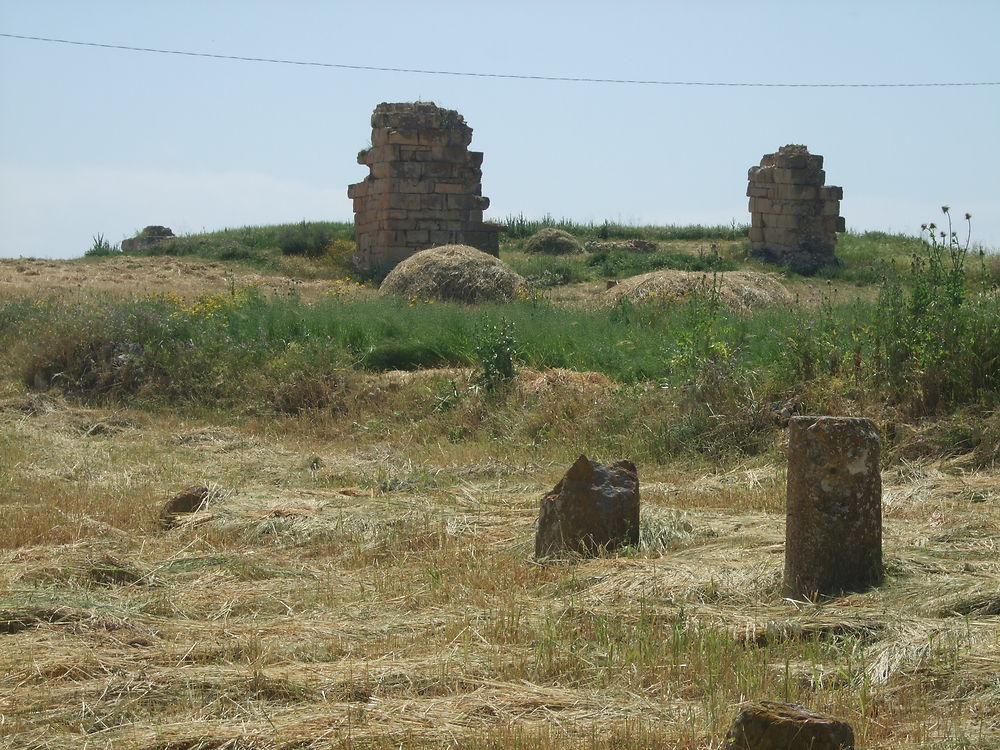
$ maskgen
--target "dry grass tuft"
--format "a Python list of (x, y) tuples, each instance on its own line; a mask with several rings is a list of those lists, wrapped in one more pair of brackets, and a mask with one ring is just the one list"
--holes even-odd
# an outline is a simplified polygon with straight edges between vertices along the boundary
[(419, 252), (397, 265), (382, 282), (379, 292), (409, 298), (446, 300), (463, 302), (506, 301), (515, 298), (518, 289), (525, 285), (525, 280), (497, 258), (471, 247), (462, 245), (446, 245)]
[(717, 293), (719, 301), (732, 309), (745, 312), (767, 305), (793, 302), (793, 297), (777, 279), (776, 275), (747, 271), (720, 272), (714, 275), (698, 272), (666, 270), (652, 272), (623, 280), (602, 294), (601, 299), (604, 304), (611, 305), (627, 300), (632, 303), (670, 302), (688, 299), (694, 296), (708, 297)]

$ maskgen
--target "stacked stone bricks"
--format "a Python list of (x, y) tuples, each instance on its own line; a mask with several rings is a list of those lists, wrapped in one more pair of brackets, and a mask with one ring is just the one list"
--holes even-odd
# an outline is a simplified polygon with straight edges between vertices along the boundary
[(489, 199), (481, 195), (482, 153), (468, 151), (473, 132), (458, 112), (439, 108), (432, 103), (380, 103), (372, 115), (372, 147), (358, 154), (358, 163), (369, 166), (370, 174), (362, 182), (348, 186), (348, 196), (353, 199), (357, 234), (357, 250), (353, 261), (359, 269), (390, 268), (419, 250), (447, 244), (466, 244), (498, 256), (498, 235), (496, 229), (483, 223), (483, 210), (489, 206)]
[(837, 262), (834, 253), (837, 233), (845, 230), (844, 220), (839, 214), (839, 205), (843, 192), (841, 187), (824, 186), (823, 156), (810, 154), (805, 146), (786, 145), (776, 153), (764, 155), (758, 167), (750, 167), (748, 191), (751, 220), (750, 238), (752, 254), (802, 273), (810, 273), (822, 266)]

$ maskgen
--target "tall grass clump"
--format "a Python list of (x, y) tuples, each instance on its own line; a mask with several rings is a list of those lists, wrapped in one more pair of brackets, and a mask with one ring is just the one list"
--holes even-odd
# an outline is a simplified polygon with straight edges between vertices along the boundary
[(337, 237), (336, 227), (328, 223), (313, 222), (309, 223), (304, 221), (299, 224), (282, 226), (278, 233), (276, 240), (281, 252), (286, 255), (303, 255), (314, 258), (324, 255)]
[(501, 239), (507, 241), (524, 240), (543, 229), (552, 228), (563, 230), (580, 239), (643, 239), (649, 241), (694, 240), (740, 240), (747, 237), (748, 225), (732, 222), (728, 225), (705, 226), (701, 225), (634, 225), (605, 221), (599, 224), (594, 222), (582, 223), (563, 218), (558, 220), (549, 215), (536, 219), (530, 219), (520, 214), (507, 216), (501, 223), (502, 229)]
[(660, 270), (675, 270), (703, 272), (714, 272), (736, 270), (738, 266), (734, 261), (720, 253), (718, 247), (713, 244), (709, 250), (700, 249), (696, 252), (680, 252), (665, 250), (646, 252), (636, 252), (622, 249), (600, 249), (583, 255), (551, 255), (543, 253), (508, 253), (505, 258), (506, 262), (526, 279), (537, 286), (550, 287), (573, 283), (587, 282), (626, 278)]
[(922, 226), (921, 237), (924, 241), (913, 253), (906, 288), (894, 274), (884, 278), (873, 318), (876, 374), (890, 398), (905, 405), (915, 414), (932, 413), (942, 408), (981, 401), (994, 401), (1000, 391), (1000, 309), (996, 287), (989, 288), (984, 281), (977, 289), (970, 288), (966, 267), (971, 233), (971, 215), (964, 215), (969, 228), (964, 242), (953, 227), (949, 206), (941, 208), (947, 222), (946, 229), (931, 223)]
[(84, 253), (85, 257), (103, 257), (121, 254), (121, 248), (117, 245), (113, 245), (106, 239), (102, 233), (98, 233), (93, 238), (91, 247)]

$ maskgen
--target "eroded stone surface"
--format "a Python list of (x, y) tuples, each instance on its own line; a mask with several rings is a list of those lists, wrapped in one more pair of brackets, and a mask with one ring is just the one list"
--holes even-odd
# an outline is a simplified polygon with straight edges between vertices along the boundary
[(789, 419), (784, 591), (786, 596), (805, 598), (862, 590), (880, 584), (883, 578), (882, 549), (881, 477), (879, 469), (880, 441), (875, 423), (863, 418), (794, 416)]
[(745, 709), (738, 715), (726, 736), (723, 747), (729, 750), (854, 750), (854, 733), (850, 725), (829, 715), (814, 711), (800, 705), (763, 701)]
[(773, 154), (764, 155), (759, 166), (751, 167), (748, 173), (749, 183), (747, 191), (751, 221), (750, 237), (752, 254), (771, 262), (783, 265), (798, 273), (811, 273), (823, 266), (835, 263), (836, 232), (845, 231), (845, 221), (839, 214), (839, 203), (843, 196), (843, 188), (824, 185), (823, 156), (810, 154), (804, 145), (786, 145)]
[(495, 256), (499, 255), (498, 228), (483, 222), (483, 212), (489, 205), (489, 199), (482, 196), (481, 182), (483, 153), (468, 151), (473, 132), (458, 112), (440, 108), (432, 103), (380, 103), (372, 115), (372, 146), (358, 154), (358, 162), (369, 167), (370, 173), (363, 181), (349, 186), (347, 195), (353, 199), (357, 234), (357, 250), (352, 261), (359, 269), (390, 268), (419, 251), (432, 247), (456, 244), (468, 245)]
[(170, 228), (157, 225), (147, 226), (137, 235), (133, 238), (122, 240), (120, 249), (124, 252), (131, 252), (138, 251), (150, 246), (166, 240), (175, 238), (174, 234)]
[(630, 461), (624, 459), (606, 467), (581, 455), (554, 488), (542, 498), (536, 540), (536, 558), (552, 556), (565, 552), (590, 555), (602, 550), (614, 550), (622, 546), (639, 544), (639, 486), (636, 466)]

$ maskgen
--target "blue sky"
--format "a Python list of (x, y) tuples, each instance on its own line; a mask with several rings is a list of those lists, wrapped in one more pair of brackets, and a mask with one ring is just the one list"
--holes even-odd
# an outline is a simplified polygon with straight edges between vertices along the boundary
[[(803, 143), (826, 158), (827, 183), (844, 187), (843, 213), (849, 229), (917, 232), (922, 222), (939, 220), (942, 204), (973, 214), (973, 240), (1000, 248), (1000, 86), (948, 88), (743, 88), (531, 81), (280, 65), (79, 47), (0, 37), (0, 256), (78, 257), (99, 232), (115, 243), (149, 224), (164, 224), (183, 234), (243, 225), (352, 218), (346, 187), (367, 174), (354, 157), (370, 140), (370, 112), (380, 101), (430, 101), (460, 111), (474, 130), (473, 148), (485, 152), (483, 187), (492, 204), (486, 218), (551, 215), (581, 221), (678, 224), (747, 222), (746, 170), (784, 143)], [(549, 76), (761, 83), (908, 83), (1000, 81), (1000, 2), (956, 2), (601, 2), (253, 2), (0, 0), (0, 32), (141, 47), (355, 65)]]

